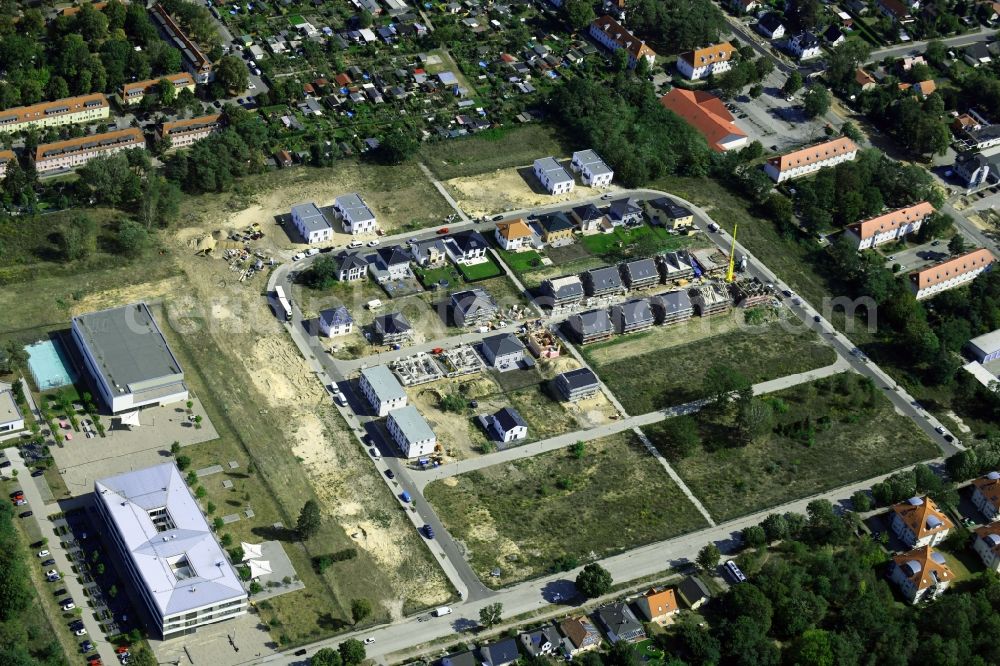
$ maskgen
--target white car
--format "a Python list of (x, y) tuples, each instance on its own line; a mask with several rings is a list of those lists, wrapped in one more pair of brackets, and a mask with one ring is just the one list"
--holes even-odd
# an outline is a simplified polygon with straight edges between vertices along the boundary
[(356, 248), (361, 247), (363, 246), (363, 242), (361, 240), (355, 239), (349, 243), (347, 247), (350, 248)]
[(309, 257), (314, 256), (320, 252), (321, 251), (317, 248), (311, 248), (305, 252), (306, 256)]
[(375, 638), (373, 637), (369, 637), (364, 639), (363, 644), (366, 645), (370, 645), (374, 643), (375, 642)]
[(300, 252), (293, 255), (292, 260), (293, 261), (298, 261), (302, 259), (306, 256), (304, 253)]
[(256, 88), (256, 86), (252, 81), (248, 83), (248, 89), (251, 90), (255, 90)]
[(83, 636), (88, 634), (86, 633), (88, 633), (86, 628), (82, 628), (74, 632), (75, 636)]
[(42, 558), (47, 557), (51, 554), (49, 550), (42, 550), (37, 553), (37, 557)]
[(936, 426), (935, 431), (939, 434), (945, 434), (945, 428), (941, 426)]
[(50, 578), (54, 577), (58, 577), (60, 575), (58, 571), (54, 569), (53, 569), (46, 572), (46, 576)]
[(370, 247), (375, 247), (379, 245), (379, 241), (378, 239), (374, 239), (370, 241), (366, 244)]
[(61, 606), (63, 611), (68, 611), (72, 610), (76, 608), (75, 603), (71, 601), (70, 601), (66, 603)]

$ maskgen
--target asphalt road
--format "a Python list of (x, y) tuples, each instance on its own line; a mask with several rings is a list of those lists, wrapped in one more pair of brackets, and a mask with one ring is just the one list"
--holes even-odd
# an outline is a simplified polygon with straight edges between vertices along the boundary
[[(923, 54), (930, 39), (904, 44), (896, 45), (873, 51), (870, 56), (868, 62), (879, 62), (887, 58), (896, 58), (907, 55)], [(974, 32), (939, 40), (949, 47), (964, 47), (977, 42), (988, 42), (995, 33), (995, 29), (983, 27)]]

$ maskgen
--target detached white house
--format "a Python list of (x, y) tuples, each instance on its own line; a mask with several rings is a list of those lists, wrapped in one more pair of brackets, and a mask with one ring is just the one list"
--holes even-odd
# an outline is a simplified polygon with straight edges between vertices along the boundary
[(486, 417), (488, 433), (499, 442), (507, 443), (526, 438), (528, 434), (528, 425), (516, 410), (509, 407), (504, 407), (494, 414)]
[(495, 238), (497, 242), (504, 250), (511, 251), (516, 251), (531, 247), (534, 234), (530, 228), (523, 219), (519, 218), (514, 220), (498, 223), (495, 232)]
[(572, 157), (571, 168), (575, 173), (580, 173), (582, 184), (597, 188), (609, 186), (613, 179), (614, 172), (595, 151), (587, 150), (574, 152)]
[(940, 511), (932, 499), (928, 496), (911, 498), (892, 507), (891, 529), (898, 538), (911, 548), (936, 545), (944, 540), (954, 525), (946, 515)]
[(341, 306), (324, 310), (319, 313), (319, 327), (321, 334), (329, 338), (346, 335), (351, 333), (353, 329), (353, 319), (345, 306)]
[(331, 240), (333, 231), (332, 226), (316, 205), (310, 202), (292, 206), (291, 213), (292, 222), (306, 243), (311, 244)]
[(575, 181), (557, 161), (552, 157), (546, 157), (544, 158), (536, 159), (534, 163), (534, 173), (541, 183), (550, 194), (557, 195), (567, 193), (573, 190), (575, 185)]
[(982, 560), (986, 568), (995, 572), (1000, 572), (1000, 524), (993, 523), (988, 525), (977, 528), (974, 532), (976, 536), (973, 544), (973, 548)]
[(900, 589), (902, 595), (912, 604), (928, 599), (934, 599), (949, 587), (954, 576), (942, 554), (929, 546), (924, 546), (906, 553), (895, 556), (890, 567), (890, 578)]
[(1000, 472), (992, 471), (984, 476), (974, 480), (973, 485), (974, 489), (971, 498), (974, 505), (990, 522), (997, 520), (1000, 515)]
[(374, 233), (376, 228), (376, 216), (357, 193), (352, 193), (335, 198), (334, 208), (342, 222), (345, 232), (354, 235), (369, 233)]
[(821, 47), (819, 39), (813, 33), (806, 31), (796, 35), (789, 40), (788, 48), (791, 54), (801, 61), (815, 58), (820, 56), (821, 52)]

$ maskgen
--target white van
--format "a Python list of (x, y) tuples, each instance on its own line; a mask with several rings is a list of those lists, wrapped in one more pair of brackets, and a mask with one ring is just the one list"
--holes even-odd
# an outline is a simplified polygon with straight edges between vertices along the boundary
[(453, 611), (450, 607), (444, 606), (443, 607), (439, 607), (435, 609), (431, 612), (435, 617), (439, 617), (451, 614)]
[(349, 248), (355, 248), (362, 247), (364, 244), (361, 240), (357, 239), (353, 239), (347, 246)]

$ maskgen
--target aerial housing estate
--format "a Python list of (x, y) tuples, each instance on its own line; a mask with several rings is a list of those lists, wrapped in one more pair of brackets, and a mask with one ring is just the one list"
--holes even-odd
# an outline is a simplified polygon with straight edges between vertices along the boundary
[(248, 607), (248, 595), (175, 464), (171, 462), (128, 472), (96, 481), (94, 485), (95, 506), (104, 528), (100, 532), (113, 546), (129, 584), (144, 607), (159, 637), (166, 639), (192, 632), (198, 627), (234, 618), (246, 614)]
[(933, 296), (939, 293), (965, 284), (992, 267), (995, 259), (989, 250), (980, 248), (920, 270), (910, 273), (910, 287), (915, 296), (919, 300)]
[(157, 133), (160, 140), (169, 140), (171, 148), (186, 147), (221, 130), (223, 126), (221, 114), (211, 114), (185, 119), (165, 122), (158, 126)]
[(159, 2), (149, 10), (152, 16), (166, 37), (168, 42), (181, 51), (185, 68), (194, 76), (197, 83), (205, 84), (210, 82), (214, 77), (211, 62), (199, 48), (183, 31), (173, 18)]
[(549, 193), (555, 195), (563, 194), (572, 191), (575, 185), (574, 179), (553, 157), (549, 157), (539, 158), (534, 161), (534, 174)]
[(873, 218), (852, 224), (847, 227), (847, 234), (856, 244), (858, 250), (866, 249), (890, 242), (912, 233), (918, 232), (922, 224), (936, 210), (929, 202), (923, 201), (914, 205), (895, 210)]

